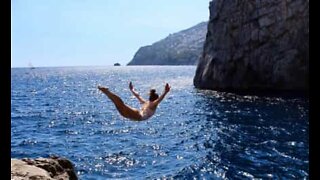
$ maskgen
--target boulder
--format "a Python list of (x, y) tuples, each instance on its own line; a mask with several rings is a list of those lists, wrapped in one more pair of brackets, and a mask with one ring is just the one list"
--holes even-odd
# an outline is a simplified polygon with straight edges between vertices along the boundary
[(57, 179), (62, 180), (76, 180), (78, 179), (74, 168), (72, 162), (64, 158), (58, 157), (51, 157), (49, 158), (43, 158), (31, 159), (27, 158), (21, 159), (11, 159), (11, 179), (14, 180), (22, 180), (26, 179), (41, 180), (53, 180)]

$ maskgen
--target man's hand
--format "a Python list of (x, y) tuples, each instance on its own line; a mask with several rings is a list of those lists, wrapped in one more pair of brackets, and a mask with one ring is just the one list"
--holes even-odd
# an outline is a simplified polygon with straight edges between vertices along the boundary
[(165, 92), (168, 93), (169, 92), (171, 88), (168, 83), (166, 83), (165, 88)]
[(133, 86), (131, 80), (129, 83), (129, 89), (132, 90), (133, 90)]

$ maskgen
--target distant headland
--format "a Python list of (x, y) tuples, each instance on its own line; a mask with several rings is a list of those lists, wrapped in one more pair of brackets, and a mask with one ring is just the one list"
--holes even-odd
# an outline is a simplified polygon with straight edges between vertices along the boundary
[(197, 61), (201, 54), (207, 30), (207, 22), (202, 22), (192, 27), (182, 31), (172, 34), (165, 38), (151, 45), (142, 47), (135, 53), (134, 58), (127, 65), (196, 65)]

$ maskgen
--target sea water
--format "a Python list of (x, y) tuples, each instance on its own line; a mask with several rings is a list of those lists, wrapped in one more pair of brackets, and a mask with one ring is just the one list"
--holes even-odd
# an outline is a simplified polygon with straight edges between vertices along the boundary
[[(72, 67), (50, 68), (12, 68), (11, 77), (11, 158), (27, 158), (48, 157), (52, 154), (68, 158), (73, 162), (79, 179), (243, 179), (251, 179), (255, 178), (270, 179), (309, 179), (309, 99), (294, 97), (289, 98), (281, 97), (248, 96), (197, 89), (192, 85), (196, 66), (127, 66), (111, 67)], [(128, 120), (120, 116), (112, 102), (97, 89), (98, 85), (106, 86), (113, 92), (120, 96), (126, 104), (136, 108), (140, 106), (137, 99), (130, 93), (128, 86), (129, 81), (133, 82), (134, 88), (147, 100), (149, 88), (155, 88), (159, 94), (163, 93), (165, 83), (171, 84), (171, 90), (159, 106), (154, 116), (146, 121), (136, 122)]]

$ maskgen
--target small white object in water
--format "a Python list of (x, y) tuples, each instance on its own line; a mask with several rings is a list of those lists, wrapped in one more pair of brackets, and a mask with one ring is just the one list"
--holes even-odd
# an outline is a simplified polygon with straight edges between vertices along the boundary
[(179, 160), (183, 159), (183, 157), (178, 155), (175, 157)]

